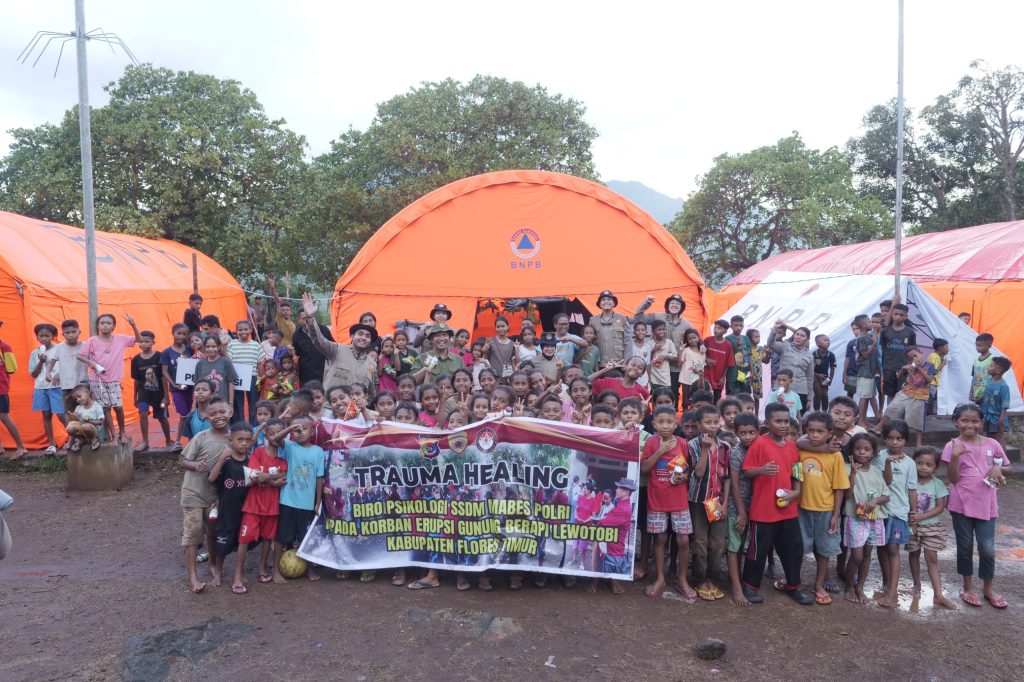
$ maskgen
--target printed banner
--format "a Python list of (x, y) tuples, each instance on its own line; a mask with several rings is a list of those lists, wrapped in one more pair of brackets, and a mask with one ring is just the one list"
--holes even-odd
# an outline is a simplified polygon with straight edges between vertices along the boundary
[[(193, 385), (195, 381), (195, 375), (198, 359), (188, 358), (178, 358), (175, 383), (186, 385)], [(253, 366), (249, 364), (232, 363), (237, 376), (233, 384), (235, 390), (243, 390), (247, 391), (251, 389), (253, 380)]]
[(361, 570), (416, 566), (462, 571), (505, 569), (632, 580), (639, 474), (639, 431), (617, 431), (528, 418), (503, 418), (482, 421), (452, 432), (389, 422), (358, 428), (333, 419), (321, 422), (330, 439), (322, 509), (297, 552), (302, 558), (338, 570)]

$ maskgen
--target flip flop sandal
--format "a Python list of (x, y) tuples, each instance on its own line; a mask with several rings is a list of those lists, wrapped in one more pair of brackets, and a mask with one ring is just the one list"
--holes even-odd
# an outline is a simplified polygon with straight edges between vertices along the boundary
[(266, 584), (272, 582), (272, 576), (268, 574), (260, 574), (258, 577), (258, 582), (262, 584)]
[(57, 450), (56, 446), (52, 445), (51, 445), (44, 450), (44, 455), (55, 455), (57, 454)]
[(135, 447), (133, 451), (136, 453), (139, 453), (144, 452), (149, 450), (149, 446), (145, 444), (140, 444)]
[(814, 592), (815, 602), (820, 605), (830, 605), (832, 602), (832, 597), (827, 592)]
[(376, 571), (363, 571), (360, 576), (360, 582), (367, 583), (374, 582), (376, 578)]
[(429, 583), (424, 580), (420, 579), (408, 583), (407, 588), (413, 590), (430, 589), (439, 587), (440, 583), (435, 584)]
[(788, 591), (788, 586), (785, 578), (778, 578), (773, 582), (773, 586), (776, 590), (784, 592)]
[(351, 578), (351, 571), (337, 571), (335, 575), (337, 580), (347, 580)]
[(471, 589), (471, 585), (467, 579), (463, 578), (458, 578), (456, 585), (458, 591), (466, 591)]
[(961, 592), (960, 597), (963, 602), (974, 607), (981, 607), (982, 605), (980, 598), (975, 593), (971, 592)]
[(482, 579), (478, 583), (478, 590), (485, 592), (489, 592), (494, 591), (495, 588), (489, 579)]
[(95, 451), (99, 449), (101, 444), (99, 440), (95, 440), (91, 441), (90, 446), (91, 450)]
[(714, 597), (714, 599), (717, 600), (725, 598), (726, 595), (720, 588), (716, 587), (712, 590)]
[(696, 591), (698, 596), (701, 600), (708, 601), (714, 601), (716, 598), (713, 590), (702, 589), (698, 588)]
[(237, 595), (243, 595), (248, 593), (248, 588), (244, 584), (239, 586), (232, 586), (232, 592)]
[(180, 452), (183, 450), (183, 446), (179, 442), (175, 442), (171, 448), (172, 452)]
[(985, 595), (985, 600), (989, 602), (993, 607), (1001, 610), (1006, 609), (1008, 605), (1004, 597), (1000, 595)]
[(651, 598), (657, 598), (661, 596), (661, 590), (653, 591), (650, 588), (654, 586), (649, 586), (644, 589), (644, 596)]
[(689, 604), (696, 604), (698, 600), (698, 594), (694, 593), (688, 593), (681, 587), (677, 584), (673, 583), (673, 589), (682, 597), (683, 601)]

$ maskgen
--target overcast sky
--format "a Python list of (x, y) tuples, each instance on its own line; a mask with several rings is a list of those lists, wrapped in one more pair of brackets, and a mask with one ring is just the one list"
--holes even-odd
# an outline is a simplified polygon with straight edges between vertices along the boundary
[[(313, 2), (269, 0), (178, 0), (174, 2), (86, 0), (87, 27), (117, 32), (142, 61), (177, 70), (193, 70), (240, 81), (255, 92), (271, 117), (284, 117), (292, 129), (307, 136), (311, 154), (321, 153), (347, 127), (365, 128), (374, 115), (375, 105), (420, 83), (452, 77), (464, 81), (479, 73), (536, 83), (583, 102), (599, 136), (593, 147), (601, 179), (636, 180), (672, 196), (686, 196), (717, 154), (740, 152), (771, 143), (797, 129), (812, 147), (840, 145), (857, 132), (866, 109), (896, 94), (897, 0), (680, 2), (580, 2), (519, 0), (513, 3), (451, 2)], [(906, 94), (909, 106), (920, 107), (953, 87), (973, 59), (983, 58), (996, 67), (1022, 62), (1019, 35), (1024, 22), (1024, 3), (1017, 0), (906, 0)], [(0, 32), (0, 154), (7, 152), (10, 128), (54, 122), (77, 100), (73, 43), (69, 43), (56, 80), (52, 76), (58, 50), (51, 48), (34, 70), (15, 59), (37, 30), (73, 31), (73, 0), (4, 3)], [(117, 78), (127, 60), (95, 42), (88, 53), (93, 106), (106, 102), (101, 85)]]

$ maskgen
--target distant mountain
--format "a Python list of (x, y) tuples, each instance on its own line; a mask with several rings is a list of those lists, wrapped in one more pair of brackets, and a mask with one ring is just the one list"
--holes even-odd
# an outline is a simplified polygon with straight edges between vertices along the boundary
[(649, 213), (657, 220), (664, 225), (671, 221), (683, 207), (683, 199), (667, 196), (637, 181), (623, 181), (613, 180), (606, 183), (609, 188), (625, 197), (638, 206)]

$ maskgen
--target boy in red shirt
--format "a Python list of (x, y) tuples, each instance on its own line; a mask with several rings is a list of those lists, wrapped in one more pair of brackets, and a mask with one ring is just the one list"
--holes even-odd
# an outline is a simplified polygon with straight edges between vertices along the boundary
[(273, 418), (267, 421), (263, 428), (268, 439), (263, 446), (255, 449), (248, 461), (251, 484), (243, 505), (234, 585), (244, 585), (244, 574), (245, 556), (250, 543), (264, 541), (261, 546), (258, 579), (260, 583), (270, 583), (273, 577), (266, 570), (267, 561), (277, 532), (280, 488), (286, 484), (287, 461), (279, 456), (278, 449), (269, 438), (287, 427), (282, 419)]
[(803, 545), (797, 501), (802, 493), (799, 477), (799, 453), (795, 444), (788, 438), (790, 418), (788, 407), (779, 403), (769, 403), (765, 409), (765, 421), (769, 432), (757, 438), (751, 445), (743, 464), (743, 475), (752, 480), (753, 490), (749, 513), (749, 544), (742, 574), (744, 595), (750, 603), (762, 603), (764, 598), (759, 593), (767, 557), (773, 546), (780, 559), (786, 578), (785, 592), (800, 605), (814, 605), (814, 598), (801, 584), (800, 574), (803, 557)]
[(724, 320), (719, 320), (714, 323), (713, 330), (713, 335), (703, 339), (706, 347), (706, 365), (704, 371), (704, 377), (710, 384), (715, 404), (721, 398), (728, 368), (735, 366), (735, 351), (733, 346), (725, 337), (726, 332), (730, 329), (729, 323)]
[(655, 536), (655, 548), (656, 580), (644, 590), (647, 597), (660, 597), (666, 582), (666, 546), (668, 542), (669, 520), (676, 535), (678, 554), (679, 575), (672, 587), (689, 603), (697, 603), (697, 594), (687, 582), (686, 569), (689, 559), (689, 536), (693, 531), (689, 509), (687, 480), (688, 472), (685, 455), (687, 442), (674, 434), (678, 425), (675, 408), (667, 406), (655, 408), (651, 422), (656, 433), (645, 441), (641, 462), (641, 473), (649, 473), (647, 531)]

